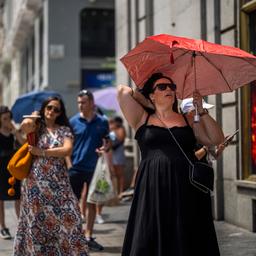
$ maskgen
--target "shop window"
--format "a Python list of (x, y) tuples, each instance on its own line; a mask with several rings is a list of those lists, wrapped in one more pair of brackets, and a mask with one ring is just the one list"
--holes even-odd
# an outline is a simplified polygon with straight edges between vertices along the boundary
[(256, 90), (255, 86), (251, 86), (251, 149), (252, 155), (251, 153), (252, 169), (252, 173), (256, 174)]
[(85, 8), (81, 13), (80, 19), (81, 25), (80, 34), (81, 32), (81, 57), (88, 57), (86, 56), (95, 57), (111, 57), (115, 56), (115, 33), (114, 14), (114, 10), (108, 9), (91, 9)]
[[(254, 83), (252, 83), (247, 86), (242, 87), (241, 92), (241, 125), (242, 129), (241, 131), (243, 135), (241, 140), (242, 150), (242, 170), (240, 178), (250, 180), (256, 182), (256, 87)], [(242, 1), (240, 21), (241, 25), (240, 38), (240, 47), (244, 50), (253, 54), (256, 54), (256, 1)]]
[(100, 89), (105, 87), (114, 86), (115, 82), (115, 75), (114, 71), (110, 70), (82, 70), (82, 89), (89, 88), (93, 90)]
[(249, 41), (250, 47), (250, 52), (255, 55), (256, 53), (256, 11), (254, 11), (249, 14), (249, 29), (250, 37)]
[[(252, 174), (256, 174), (256, 87), (253, 85), (250, 86), (251, 106), (251, 110), (250, 108), (251, 116), (251, 149), (252, 155), (251, 153), (252, 169)], [(249, 48), (251, 53), (255, 54), (256, 52), (256, 11), (255, 11), (248, 13), (249, 25)]]

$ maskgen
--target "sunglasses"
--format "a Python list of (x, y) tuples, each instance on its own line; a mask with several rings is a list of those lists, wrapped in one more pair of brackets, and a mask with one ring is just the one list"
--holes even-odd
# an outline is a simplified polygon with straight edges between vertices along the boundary
[(52, 105), (47, 105), (46, 108), (47, 111), (52, 111), (57, 114), (58, 113), (62, 112), (61, 111), (60, 109)]
[(153, 93), (157, 88), (159, 91), (165, 91), (167, 88), (168, 86), (172, 91), (176, 91), (176, 84), (172, 83), (159, 83), (161, 84), (157, 84), (152, 90)]

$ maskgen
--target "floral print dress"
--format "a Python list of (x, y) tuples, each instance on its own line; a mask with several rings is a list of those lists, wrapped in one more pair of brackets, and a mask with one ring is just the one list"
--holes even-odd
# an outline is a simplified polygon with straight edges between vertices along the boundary
[[(14, 246), (14, 256), (44, 256), (49, 255), (60, 256), (84, 256), (88, 255), (87, 250), (87, 243), (84, 235), (82, 231), (82, 223), (78, 201), (73, 192), (70, 183), (64, 158), (56, 157), (44, 157), (34, 156), (32, 167), (28, 178), (24, 180), (22, 187), (22, 192), (21, 211)], [(40, 148), (45, 149), (59, 146), (63, 144), (65, 137), (73, 138), (71, 131), (68, 127), (62, 126), (53, 131), (55, 133), (50, 133), (46, 130), (40, 135), (37, 145)]]

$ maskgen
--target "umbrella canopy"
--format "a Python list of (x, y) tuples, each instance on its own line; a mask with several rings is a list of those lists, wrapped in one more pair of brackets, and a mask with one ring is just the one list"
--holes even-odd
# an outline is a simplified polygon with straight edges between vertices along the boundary
[(120, 59), (124, 64), (135, 84), (141, 89), (144, 83), (153, 73), (160, 72), (169, 77), (177, 84), (177, 97), (181, 99), (188, 98), (192, 96), (196, 88), (202, 96), (226, 92), (230, 92), (256, 79), (256, 57), (238, 48), (216, 44), (205, 41), (186, 38), (163, 34), (148, 37)]
[(57, 92), (53, 91), (34, 91), (29, 93), (24, 94), (17, 98), (14, 104), (11, 109), (11, 110), (13, 114), (13, 118), (16, 123), (20, 123), (22, 120), (22, 116), (31, 114), (34, 111), (39, 111), (44, 100), (51, 96), (55, 96), (62, 97)]
[(105, 110), (113, 111), (117, 113), (120, 113), (120, 108), (117, 99), (117, 89), (114, 87), (106, 87), (108, 88), (101, 89), (93, 92), (94, 100), (96, 105), (101, 108)]

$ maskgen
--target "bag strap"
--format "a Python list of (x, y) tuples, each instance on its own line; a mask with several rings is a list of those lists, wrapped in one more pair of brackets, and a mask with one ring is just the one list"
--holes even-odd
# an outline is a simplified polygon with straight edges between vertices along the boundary
[(188, 157), (180, 145), (175, 137), (171, 131), (167, 126), (160, 118), (160, 117), (155, 114), (156, 116), (164, 126), (169, 132), (171, 136), (183, 154), (187, 160), (189, 164), (192, 168), (192, 170), (190, 170), (189, 179), (191, 184), (198, 189), (203, 192), (207, 194), (208, 193), (212, 194), (212, 191), (211, 191), (206, 187), (204, 185), (194, 181), (193, 179), (194, 165), (190, 159)]
[(183, 154), (187, 160), (189, 164), (193, 167), (194, 167), (194, 165), (187, 155), (182, 148), (175, 137), (171, 131), (167, 126), (160, 118), (157, 114), (155, 114), (156, 116), (159, 120), (169, 132), (172, 138), (175, 142), (179, 148), (180, 150)]
[(144, 125), (147, 125), (148, 123), (148, 121), (150, 117), (150, 113), (149, 112), (144, 123)]

